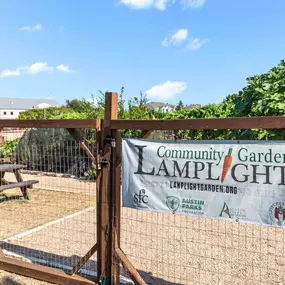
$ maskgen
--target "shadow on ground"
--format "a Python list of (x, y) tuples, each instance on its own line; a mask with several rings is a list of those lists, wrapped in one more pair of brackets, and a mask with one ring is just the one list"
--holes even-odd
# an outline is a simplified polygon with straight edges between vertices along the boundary
[(23, 202), (27, 202), (27, 200), (24, 200), (23, 195), (19, 196), (21, 195), (7, 196), (5, 194), (1, 194), (3, 195), (0, 195), (0, 203), (6, 202), (12, 200), (22, 200)]
[(23, 285), (23, 283), (21, 283), (12, 279), (13, 278), (8, 277), (4, 277), (1, 282), (2, 285)]
[[(58, 255), (17, 245), (11, 244), (4, 241), (0, 246), (1, 248), (19, 256), (21, 256), (23, 260), (27, 260), (30, 262), (42, 265), (47, 265), (50, 267), (61, 269), (65, 271), (71, 270), (72, 268), (82, 257), (76, 255), (70, 256), (66, 256)], [(148, 285), (185, 285), (181, 283), (168, 282), (169, 281), (153, 276), (151, 272), (138, 271), (144, 280)], [(95, 281), (96, 277), (96, 262), (94, 259), (90, 259), (82, 268), (78, 273), (82, 276), (91, 280)], [(7, 279), (7, 285), (22, 285), (19, 283), (9, 278), (5, 278)], [(121, 274), (126, 277), (128, 277), (124, 270), (122, 270)]]

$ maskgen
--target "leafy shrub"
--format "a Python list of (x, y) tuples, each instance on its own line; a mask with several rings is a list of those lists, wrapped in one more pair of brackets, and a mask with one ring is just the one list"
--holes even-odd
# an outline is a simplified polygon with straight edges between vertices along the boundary
[(12, 155), (15, 151), (17, 147), (19, 142), (17, 141), (19, 140), (16, 140), (7, 142), (1, 147), (0, 152), (0, 157), (5, 158), (11, 157)]

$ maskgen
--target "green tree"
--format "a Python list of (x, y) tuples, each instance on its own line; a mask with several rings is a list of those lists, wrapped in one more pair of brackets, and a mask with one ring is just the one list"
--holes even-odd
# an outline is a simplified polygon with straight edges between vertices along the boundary
[[(241, 117), (268, 116), (285, 116), (285, 62), (283, 59), (278, 66), (271, 69), (266, 73), (247, 78), (247, 84), (241, 91), (236, 94), (232, 94), (228, 96), (219, 104), (210, 104), (194, 108), (189, 110), (187, 109), (177, 110), (171, 114), (168, 114), (168, 118), (175, 119), (202, 118), (218, 118)], [(243, 130), (221, 131), (202, 131), (204, 130), (186, 131), (183, 130), (178, 133), (185, 138), (190, 139), (260, 139), (264, 140), (275, 139), (284, 139), (285, 135), (284, 131), (276, 130)]]
[(184, 105), (181, 99), (178, 103), (177, 107), (176, 105), (176, 110), (178, 111), (183, 109), (184, 107)]
[(34, 120), (38, 119), (42, 119), (46, 118), (47, 119), (51, 119), (57, 116), (62, 116), (66, 114), (76, 113), (72, 109), (65, 107), (48, 107), (50, 108), (42, 109), (33, 109), (22, 112), (19, 115), (19, 119), (24, 119), (22, 120), (30, 119), (34, 119)]

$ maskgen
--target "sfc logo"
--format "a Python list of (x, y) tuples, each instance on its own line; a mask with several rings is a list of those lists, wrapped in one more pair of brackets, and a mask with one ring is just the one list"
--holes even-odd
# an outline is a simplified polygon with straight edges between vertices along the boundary
[(279, 226), (283, 226), (285, 223), (285, 203), (281, 202), (277, 202), (271, 206), (269, 211), (270, 217), (273, 223), (274, 224)]
[(174, 196), (170, 196), (166, 198), (166, 204), (169, 209), (174, 213), (179, 207), (180, 206), (180, 202), (179, 198), (178, 198)]

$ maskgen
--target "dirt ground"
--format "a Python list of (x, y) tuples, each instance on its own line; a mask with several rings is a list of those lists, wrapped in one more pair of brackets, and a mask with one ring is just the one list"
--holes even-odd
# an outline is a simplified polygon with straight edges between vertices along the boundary
[[(285, 285), (285, 229), (255, 225), (226, 220), (220, 220), (135, 210), (122, 207), (121, 242), (121, 247), (149, 285), (228, 285)], [(65, 218), (24, 235), (17, 237), (1, 245), (4, 249), (30, 259), (37, 258), (36, 263), (42, 261), (59, 264), (66, 266), (73, 266), (96, 242), (96, 210), (93, 206), (95, 201), (94, 186), (77, 182), (71, 187), (72, 193), (68, 192), (69, 186), (64, 187), (65, 183), (72, 186), (72, 180), (65, 180), (61, 178), (56, 178), (49, 184), (61, 186), (56, 191), (32, 189), (32, 201), (10, 200), (0, 204), (0, 213), (5, 221), (0, 220), (0, 232), (3, 239), (52, 220), (65, 216)], [(96, 257), (93, 257), (83, 269), (87, 272), (96, 271)], [(36, 281), (23, 280), (21, 284), (41, 285), (46, 283), (31, 283)], [(49, 185), (48, 178), (42, 178), (41, 185)], [(75, 216), (66, 216), (76, 212)]]
[[(52, 190), (56, 191), (83, 194), (92, 195), (96, 195), (96, 183), (77, 179), (64, 177), (64, 178), (59, 177), (47, 176), (40, 173), (34, 174), (27, 174), (23, 173), (22, 176), (24, 180), (36, 180), (40, 182), (34, 185), (34, 188), (37, 189)], [(6, 173), (4, 178), (11, 182), (16, 182), (15, 175), (11, 173)]]
[[(284, 241), (285, 237), (283, 229), (246, 224), (241, 223), (168, 214), (140, 211), (122, 208), (122, 221), (121, 244), (122, 248), (132, 262), (142, 275), (147, 283), (153, 285), (211, 285), (215, 284), (222, 285), (284, 285), (285, 251)], [(83, 213), (76, 217), (63, 221), (56, 225), (52, 225), (30, 235), (18, 239), (11, 242), (11, 249), (18, 253), (24, 253), (30, 256), (34, 254), (46, 260), (55, 261), (65, 265), (72, 265), (97, 241), (94, 233), (96, 226), (95, 219), (96, 209)], [(92, 271), (96, 270), (96, 259), (92, 258), (84, 268)], [(50, 256), (46, 252), (55, 254)], [(31, 247), (34, 251), (30, 251)]]
[(73, 193), (35, 189), (30, 189), (29, 192), (31, 196), (31, 200), (27, 201), (22, 196), (20, 190), (14, 189), (5, 191), (0, 197), (0, 241), (6, 238), (20, 233), (54, 220), (68, 215), (91, 206), (95, 206), (95, 196), (92, 196), (84, 194)]

